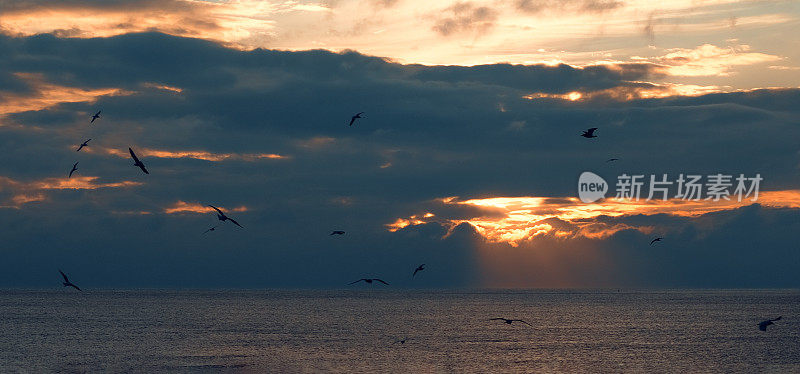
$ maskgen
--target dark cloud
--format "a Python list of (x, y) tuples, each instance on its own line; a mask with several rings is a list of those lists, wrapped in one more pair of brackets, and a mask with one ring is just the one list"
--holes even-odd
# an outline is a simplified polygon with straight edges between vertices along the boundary
[(625, 5), (623, 1), (611, 0), (516, 0), (516, 8), (527, 13), (536, 14), (547, 12), (554, 12), (591, 13), (601, 13), (619, 8)]
[[(143, 184), (122, 188), (28, 191), (45, 194), (44, 200), (21, 202), (21, 209), (0, 208), (5, 261), (0, 266), (0, 285), (49, 285), (55, 268), (61, 266), (95, 286), (336, 286), (370, 274), (400, 279), (422, 261), (442, 271), (419, 285), (432, 287), (477, 284), (485, 259), (479, 236), (468, 225), (455, 228), (435, 221), (390, 233), (384, 225), (431, 209), (439, 197), (458, 196), (462, 199), (499, 196), (574, 197), (577, 175), (590, 169), (609, 179), (620, 173), (762, 173), (764, 189), (786, 189), (798, 186), (797, 107), (800, 91), (792, 89), (631, 101), (604, 99), (577, 101), (522, 98), (528, 94), (636, 88), (657, 76), (651, 64), (630, 64), (586, 67), (490, 65), (472, 67), (404, 65), (352, 52), (237, 50), (200, 40), (145, 33), (106, 38), (66, 39), (48, 35), (0, 38), (0, 96), (5, 111), (12, 97), (41, 98), (45, 89), (122, 90), (124, 94), (99, 96), (95, 102), (82, 99), (0, 117), (0, 145), (5, 149), (0, 175), (25, 184), (66, 175), (73, 162), (80, 161), (80, 176), (99, 176), (98, 183), (137, 182)], [(151, 175), (143, 175), (127, 158), (91, 151), (75, 153), (77, 143), (91, 137), (93, 149), (143, 149), (247, 154), (276, 153), (287, 159), (209, 161), (181, 158), (144, 157)], [(245, 226), (202, 235), (203, 230), (217, 223), (211, 214), (166, 214), (163, 209), (178, 202), (248, 208), (232, 215)], [(788, 210), (771, 222), (770, 213), (740, 214), (740, 227), (749, 223), (771, 233), (762, 223), (789, 221), (796, 210)], [(453, 207), (435, 213), (452, 217), (497, 216), (498, 211)], [(607, 246), (640, 243), (641, 233), (624, 230), (615, 234)], [(630, 275), (630, 284), (665, 284), (663, 276), (648, 278), (644, 271)], [(717, 243), (686, 233), (687, 246), (699, 250)], [(2, 206), (12, 205), (19, 191), (8, 188), (0, 196)], [(587, 127), (599, 127), (597, 140), (577, 136)], [(625, 263), (623, 257), (608, 260), (635, 273), (635, 260)], [(681, 284), (710, 284), (685, 272)], [(348, 128), (349, 116), (363, 110), (366, 118)], [(566, 267), (564, 276), (581, 277), (582, 266)], [(101, 108), (104, 117), (89, 126), (89, 116)], [(348, 231), (344, 237), (328, 237), (333, 228)], [(755, 251), (736, 246), (740, 259)], [(522, 121), (525, 125), (508, 132), (508, 124)], [(606, 164), (608, 157), (621, 157), (621, 162)], [(609, 284), (620, 280), (603, 274)]]
[(447, 15), (438, 18), (432, 29), (444, 36), (461, 33), (470, 33), (478, 36), (484, 34), (492, 28), (498, 15), (496, 10), (485, 6), (478, 6), (468, 2), (457, 2), (453, 5), (447, 8), (442, 12)]

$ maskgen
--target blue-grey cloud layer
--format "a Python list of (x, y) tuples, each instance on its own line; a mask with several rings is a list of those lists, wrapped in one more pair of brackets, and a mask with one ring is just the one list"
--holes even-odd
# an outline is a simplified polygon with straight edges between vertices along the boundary
[[(523, 66), (430, 67), (399, 64), (354, 53), (241, 51), (198, 40), (147, 33), (95, 39), (64, 39), (46, 35), (18, 38), (0, 36), (0, 93), (29, 94), (36, 89), (13, 73), (39, 74), (49, 84), (90, 89), (119, 88), (133, 94), (103, 97), (96, 103), (67, 103), (44, 110), (19, 113), (2, 120), (2, 144), (5, 152), (0, 174), (21, 182), (63, 176), (74, 161), (80, 160), (80, 172), (108, 182), (124, 180), (143, 182), (139, 187), (82, 191), (48, 191), (49, 201), (26, 204), (23, 209), (0, 209), (4, 261), (0, 268), (0, 285), (50, 285), (54, 267), (67, 268), (88, 286), (184, 286), (189, 287), (338, 286), (360, 276), (382, 276), (408, 285), (407, 275), (419, 263), (428, 263), (430, 270), (419, 286), (479, 285), (480, 271), (475, 246), (477, 235), (466, 226), (444, 239), (444, 228), (429, 224), (389, 234), (382, 225), (415, 213), (431, 199), (448, 196), (574, 196), (577, 174), (591, 169), (609, 177), (618, 173), (762, 173), (764, 190), (798, 188), (799, 90), (776, 90), (625, 102), (601, 99), (585, 102), (523, 99), (528, 94), (632, 88), (657, 77), (649, 64), (632, 64), (613, 67)], [(791, 231), (770, 229), (797, 223), (798, 211), (760, 208), (756, 214), (737, 213), (737, 225), (703, 226), (704, 235), (680, 237), (712, 262), (719, 257), (717, 277), (694, 277), (686, 250), (636, 257), (620, 249), (614, 261), (628, 278), (609, 278), (627, 285), (799, 286), (798, 262), (785, 262), (785, 251), (767, 259), (781, 268), (753, 267), (752, 282), (733, 281), (726, 275), (739, 268), (720, 253), (734, 253), (740, 258), (759, 257), (759, 250), (742, 241), (723, 240), (727, 229), (767, 240), (771, 249), (792, 247)], [(283, 160), (209, 162), (200, 160), (145, 158), (152, 175), (142, 176), (126, 158), (75, 152), (73, 147), (91, 136), (94, 147), (199, 150), (220, 153), (273, 153), (290, 156)], [(215, 220), (212, 215), (165, 215), (159, 211), (179, 200), (250, 208), (248, 212), (232, 213), (247, 229), (225, 226), (222, 231), (201, 235)], [(598, 245), (611, 252), (643, 238), (623, 232)], [(676, 280), (642, 270), (666, 263), (676, 270)], [(576, 136), (587, 127), (600, 127), (598, 139), (587, 140)], [(366, 118), (348, 128), (349, 115), (364, 110)], [(87, 115), (102, 108), (104, 117), (90, 127)], [(668, 226), (676, 218), (655, 216), (650, 219)], [(153, 84), (182, 88), (181, 94), (155, 88)], [(345, 237), (328, 237), (332, 228), (349, 231)], [(612, 166), (602, 162), (611, 156), (623, 159)], [(150, 215), (120, 214), (135, 211), (152, 211)]]

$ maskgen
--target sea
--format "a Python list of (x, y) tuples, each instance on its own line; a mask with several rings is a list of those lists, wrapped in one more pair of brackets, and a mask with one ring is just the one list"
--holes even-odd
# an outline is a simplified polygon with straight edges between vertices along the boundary
[[(82, 292), (69, 288), (45, 290), (0, 290), (0, 372), (207, 373), (647, 373), (800, 373), (800, 290), (388, 290), (372, 287), (344, 290), (88, 290)], [(765, 331), (758, 331), (758, 322), (783, 316)], [(510, 325), (492, 318), (523, 319)]]

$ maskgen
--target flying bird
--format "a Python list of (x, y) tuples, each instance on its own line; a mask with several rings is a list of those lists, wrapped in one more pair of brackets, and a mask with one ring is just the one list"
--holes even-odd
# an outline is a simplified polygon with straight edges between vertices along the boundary
[(420, 271), (425, 270), (425, 264), (421, 264), (415, 269), (412, 275), (412, 279), (416, 274), (416, 273)]
[(599, 128), (590, 128), (590, 129), (583, 131), (584, 132), (580, 135), (583, 137), (588, 138), (594, 138), (598, 137), (593, 133)]
[(138, 158), (132, 149), (129, 146), (129, 152), (132, 158), (135, 162), (134, 161), (134, 166), (136, 166), (140, 168), (145, 174), (149, 174), (149, 173), (145, 167), (145, 166)]
[(360, 112), (355, 115), (351, 117), (351, 122), (350, 120), (349, 126), (352, 126), (354, 123), (356, 119), (364, 118), (360, 115), (364, 114), (364, 112)]
[(77, 166), (79, 162), (76, 162), (73, 166), (69, 174), (68, 178), (71, 178), (72, 174), (76, 171), (78, 170), (77, 167)]
[(64, 287), (72, 287), (78, 290), (78, 291), (82, 291), (79, 287), (74, 284), (70, 282), (66, 274), (64, 274), (59, 268), (59, 272), (62, 276), (64, 280), (64, 282), (62, 283)]
[(88, 139), (82, 143), (76, 151), (76, 152), (81, 150), (83, 148), (89, 145), (88, 144), (88, 143), (91, 139), (92, 138)]
[(493, 318), (489, 320), (500, 320), (505, 321), (503, 322), (507, 324), (511, 324), (514, 322), (521, 322), (527, 325), (531, 326), (533, 325), (531, 325), (525, 321), (520, 319), (508, 319), (500, 317), (498, 318)]
[(372, 284), (374, 280), (375, 281), (382, 283), (386, 285), (390, 285), (388, 283), (380, 279), (374, 278), (363, 278), (356, 281), (350, 283), (347, 285), (350, 285), (363, 281), (367, 283), (368, 284)]
[(617, 161), (620, 159), (616, 158), (611, 158), (607, 160), (605, 161), (607, 162)]
[(238, 222), (224, 214), (220, 209), (211, 205), (207, 205), (217, 211), (217, 216), (219, 220), (224, 222), (224, 221), (228, 220), (230, 221), (241, 228), (244, 228)]
[(215, 231), (218, 226), (214, 226), (206, 230), (203, 234), (213, 231)]
[(662, 237), (658, 237), (654, 239), (650, 242), (651, 247), (655, 242), (663, 241), (662, 240), (663, 238)]
[(330, 235), (330, 236), (337, 235), (344, 235), (345, 233), (345, 231), (332, 231)]
[(100, 115), (101, 111), (98, 111), (97, 113), (92, 116), (90, 124), (91, 123), (93, 123), (96, 119), (100, 118)]
[(767, 326), (775, 324), (772, 322), (780, 320), (782, 317), (783, 316), (776, 317), (778, 318), (763, 321), (758, 324), (759, 330), (764, 331), (768, 330), (767, 329)]

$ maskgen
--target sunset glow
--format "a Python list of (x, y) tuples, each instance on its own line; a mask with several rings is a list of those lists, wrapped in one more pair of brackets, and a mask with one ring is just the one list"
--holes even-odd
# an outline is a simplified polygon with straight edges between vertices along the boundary
[[(575, 197), (557, 198), (531, 197), (503, 197), (462, 200), (452, 197), (438, 200), (445, 205), (459, 205), (479, 207), (486, 210), (487, 215), (468, 218), (434, 218), (433, 212), (422, 215), (413, 215), (407, 218), (398, 218), (395, 222), (386, 225), (388, 230), (393, 232), (411, 226), (437, 222), (452, 227), (462, 223), (468, 223), (490, 242), (504, 242), (515, 245), (540, 235), (551, 234), (560, 238), (580, 236), (598, 239), (606, 237), (624, 229), (636, 229), (648, 234), (655, 229), (651, 226), (642, 226), (636, 227), (623, 224), (612, 225), (596, 222), (592, 219), (602, 216), (615, 217), (637, 215), (649, 215), (664, 214), (683, 217), (697, 217), (708, 213), (732, 209), (753, 204), (748, 198), (740, 202), (735, 199), (715, 201), (706, 200), (692, 201), (676, 199), (642, 201), (610, 199), (606, 199), (599, 203), (585, 204)], [(757, 203), (767, 207), (800, 209), (800, 190), (762, 191)], [(555, 228), (547, 219), (556, 219), (572, 224), (571, 228)]]

